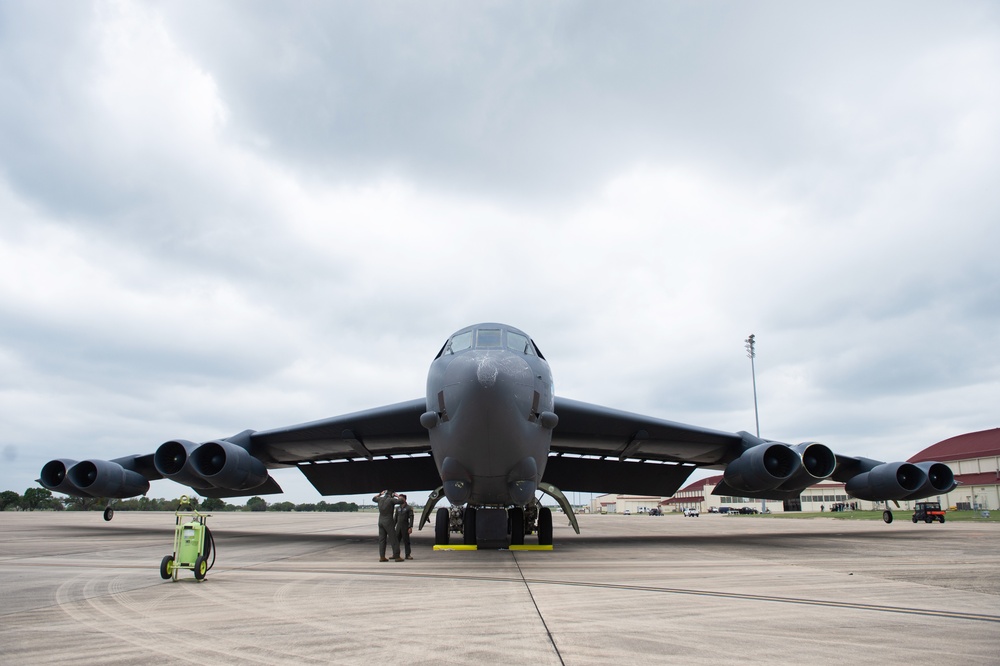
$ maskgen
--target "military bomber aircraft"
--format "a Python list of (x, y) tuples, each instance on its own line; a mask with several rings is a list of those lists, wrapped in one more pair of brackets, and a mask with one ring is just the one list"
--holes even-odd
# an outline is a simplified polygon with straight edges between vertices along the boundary
[[(282, 493), (269, 469), (297, 466), (322, 495), (376, 493), (384, 489), (431, 491), (419, 522), (422, 529), (441, 497), (463, 508), (463, 542), (493, 548), (523, 544), (526, 534), (536, 533), (539, 544), (552, 545), (552, 511), (536, 502), (539, 491), (554, 498), (580, 532), (563, 490), (671, 496), (699, 466), (726, 470), (714, 494), (773, 499), (795, 499), (806, 487), (828, 478), (844, 482), (849, 495), (870, 501), (913, 500), (946, 493), (956, 486), (951, 469), (939, 462), (888, 462), (836, 454), (822, 443), (806, 442), (794, 445), (762, 439), (747, 432), (732, 433), (673, 422), (554, 396), (550, 366), (530, 336), (513, 327), (492, 322), (465, 327), (450, 336), (430, 365), (425, 397), (321, 420), (264, 431), (245, 430), (235, 435), (198, 443), (182, 439), (167, 440), (153, 452), (108, 460), (53, 459), (42, 467), (39, 483), (50, 490), (81, 497), (124, 498), (147, 493), (150, 481), (167, 477), (209, 498)], [(435, 543), (448, 544), (451, 512), (442, 506), (435, 515)]]

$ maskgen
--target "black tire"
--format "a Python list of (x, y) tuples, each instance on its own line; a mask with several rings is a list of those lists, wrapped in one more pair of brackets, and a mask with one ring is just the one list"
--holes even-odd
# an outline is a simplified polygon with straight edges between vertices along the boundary
[(547, 507), (543, 507), (539, 509), (538, 520), (538, 545), (552, 545), (553, 541), (553, 531), (551, 510)]
[(167, 555), (161, 560), (160, 569), (160, 575), (162, 579), (166, 580), (171, 578), (173, 573), (172, 568), (173, 562), (174, 560), (173, 555)]
[(105, 521), (112, 521), (114, 514), (114, 510), (111, 506), (107, 506), (104, 512), (103, 516)]
[(476, 545), (476, 510), (471, 507), (466, 507), (463, 519), (463, 543), (466, 545)]
[(945, 521), (945, 516), (943, 515), (942, 514), (939, 518), (941, 523), (943, 524)]
[(510, 527), (510, 541), (511, 545), (523, 545), (525, 536), (524, 521), (524, 511), (519, 506), (508, 510), (508, 516)]
[(918, 519), (916, 515), (913, 515), (912, 517), (912, 521), (915, 525), (918, 521)]
[(194, 565), (194, 575), (197, 580), (203, 580), (207, 572), (207, 560), (203, 555), (199, 555), (196, 559)]
[(883, 511), (883, 518), (884, 522), (888, 524), (892, 523), (893, 519), (893, 515), (891, 511), (887, 510)]
[(204, 557), (206, 561), (209, 561), (212, 553), (213, 537), (207, 525), (204, 529), (205, 533), (204, 540)]
[(929, 515), (925, 517), (924, 521), (929, 524), (933, 522), (934, 521), (934, 517), (930, 515)]
[(449, 510), (446, 508), (439, 508), (436, 513), (435, 532), (435, 545), (449, 545), (450, 521)]

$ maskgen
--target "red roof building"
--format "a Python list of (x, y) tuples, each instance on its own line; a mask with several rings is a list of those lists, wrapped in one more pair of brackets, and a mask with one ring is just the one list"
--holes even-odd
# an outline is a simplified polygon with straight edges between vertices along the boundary
[(912, 456), (908, 461), (913, 463), (929, 461), (936, 461), (945, 462), (974, 459), (996, 457), (1000, 456), (1000, 428), (997, 428), (955, 436), (937, 443)]

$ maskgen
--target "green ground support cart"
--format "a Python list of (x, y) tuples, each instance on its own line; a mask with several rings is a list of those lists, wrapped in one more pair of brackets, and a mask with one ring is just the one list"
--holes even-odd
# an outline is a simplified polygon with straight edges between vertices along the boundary
[[(175, 532), (173, 553), (164, 557), (161, 562), (160, 569), (161, 578), (177, 580), (179, 570), (184, 569), (192, 570), (196, 580), (201, 582), (214, 564), (214, 540), (206, 524), (206, 519), (212, 514), (203, 514), (196, 510), (181, 511), (180, 506), (176, 512)], [(187, 504), (182, 497), (181, 508)]]

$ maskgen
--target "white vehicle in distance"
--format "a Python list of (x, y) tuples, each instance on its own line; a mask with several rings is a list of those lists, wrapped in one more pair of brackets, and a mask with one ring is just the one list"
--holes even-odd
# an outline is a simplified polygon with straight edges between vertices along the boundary
[(699, 510), (695, 508), (685, 508), (682, 514), (686, 517), (699, 517)]

